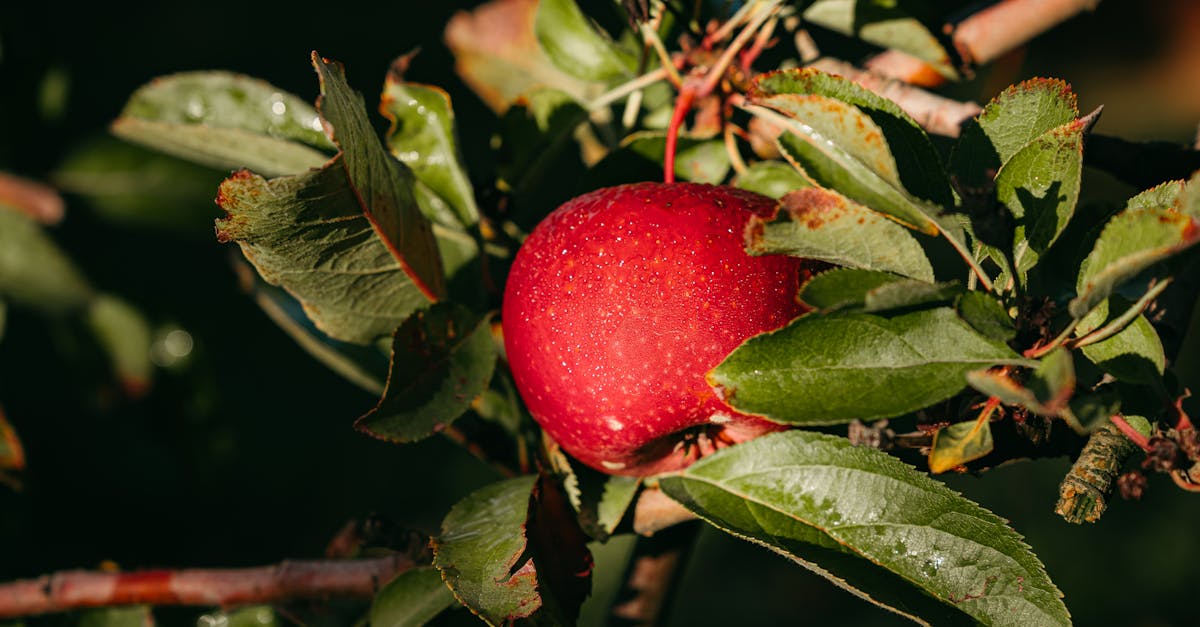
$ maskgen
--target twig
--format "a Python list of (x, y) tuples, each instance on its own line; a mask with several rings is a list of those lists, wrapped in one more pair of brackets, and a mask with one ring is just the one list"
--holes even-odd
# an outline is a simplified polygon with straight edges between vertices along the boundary
[(647, 487), (640, 494), (634, 509), (633, 529), (638, 534), (644, 536), (650, 536), (667, 528), (689, 520), (694, 520), (696, 516), (677, 502), (667, 496), (656, 487)]
[[(1093, 10), (1100, 0), (1002, 0), (970, 15), (955, 24), (947, 24), (943, 29), (963, 62), (963, 69), (969, 73), (973, 68), (992, 61), (1048, 30), (1084, 11)], [(923, 61), (897, 50), (887, 50), (864, 63), (868, 69), (888, 78), (929, 87), (938, 87), (947, 80), (931, 66)]]
[(688, 524), (675, 526), (651, 537), (639, 537), (635, 545), (633, 555), (627, 568), (623, 585), (611, 610), (610, 625), (651, 626), (665, 623), (665, 610), (670, 607), (670, 602), (689, 553), (699, 530), (699, 523), (694, 521)]
[(1148, 306), (1171, 284), (1173, 278), (1167, 277), (1152, 287), (1131, 307), (1107, 324), (1069, 343), (1072, 348), (1081, 348), (1107, 339), (1118, 333), (1145, 311)]
[(137, 604), (215, 606), (227, 607), (251, 604), (273, 604), (303, 598), (371, 598), (384, 584), (415, 565), (409, 556), (396, 554), (382, 558), (351, 560), (286, 561), (276, 565), (238, 569), (208, 569), (160, 570), (120, 573), (65, 571), (33, 579), (0, 584), (0, 619), (86, 608)]
[[(662, 80), (667, 79), (670, 75), (670, 71), (665, 67), (660, 67), (620, 85), (592, 100), (587, 106), (588, 110), (593, 111), (609, 105), (631, 94)], [(674, 66), (668, 66), (674, 71)]]
[(957, 138), (962, 123), (980, 113), (983, 109), (975, 102), (961, 102), (936, 95), (905, 83), (863, 70), (843, 61), (826, 58), (814, 62), (811, 67), (846, 78), (879, 95), (892, 100), (929, 132)]

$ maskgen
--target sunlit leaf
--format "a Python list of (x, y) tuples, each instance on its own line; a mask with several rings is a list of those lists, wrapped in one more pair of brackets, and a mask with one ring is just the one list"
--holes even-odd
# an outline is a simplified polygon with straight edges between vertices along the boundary
[(930, 473), (938, 474), (983, 457), (992, 452), (994, 444), (989, 421), (987, 416), (981, 416), (979, 419), (952, 424), (938, 430), (934, 435), (928, 459)]
[(869, 0), (816, 0), (810, 4), (803, 14), (805, 20), (882, 47), (895, 48), (924, 61), (945, 77), (955, 80), (959, 78), (949, 55), (929, 26), (931, 9), (926, 3), (914, 0), (902, 0), (891, 2), (881, 2)]
[(153, 627), (155, 622), (149, 606), (126, 606), (124, 607), (109, 607), (84, 610), (77, 615), (76, 627)]
[(681, 473), (660, 478), (661, 488), (671, 497), (721, 529), (779, 552), (851, 591), (920, 622), (939, 625), (965, 622), (959, 611), (980, 623), (995, 625), (1065, 625), (1070, 623), (1061, 595), (1027, 545), (1001, 519), (898, 460), (876, 449), (854, 446), (840, 437), (795, 430), (767, 436), (728, 448), (700, 460)]
[(1200, 240), (1200, 224), (1197, 219), (1171, 208), (1151, 208), (1131, 207), (1114, 216), (1104, 228), (1080, 271), (1077, 283), (1077, 297), (1070, 302), (1069, 311), (1076, 318), (1082, 318), (1111, 294), (1116, 287), (1154, 265), (1190, 247)]
[(1029, 363), (1003, 344), (979, 335), (949, 308), (938, 308), (886, 318), (867, 314), (808, 314), (779, 330), (749, 339), (708, 374), (709, 381), (734, 408), (784, 423), (816, 425), (892, 417), (920, 409), (947, 398), (966, 387), (966, 373), (989, 365)]
[(313, 56), (322, 80), (321, 112), (332, 126), (342, 151), (323, 168), (298, 175), (267, 180), (243, 170), (224, 181), (217, 199), (228, 215), (217, 224), (221, 241), (236, 241), (266, 281), (282, 286), (304, 303), (305, 310), (322, 331), (337, 339), (366, 344), (388, 334), (413, 312), (445, 294), (441, 263), (432, 229), (414, 200), (412, 172), (387, 154), (375, 136), (359, 96), (349, 88), (339, 67)]
[(1158, 333), (1144, 315), (1139, 315), (1128, 325), (1113, 336), (1099, 342), (1087, 345), (1080, 349), (1087, 358), (1102, 369), (1120, 380), (1133, 383), (1152, 384), (1160, 381), (1165, 369), (1166, 361), (1164, 349)]
[(260, 605), (239, 608), (227, 611), (215, 612), (201, 616), (197, 621), (197, 627), (280, 627), (280, 620), (273, 608), (265, 605)]
[(194, 162), (220, 169), (247, 168), (266, 176), (293, 174), (323, 164), (334, 147), (323, 133), (321, 121), (314, 109), (301, 99), (260, 80), (226, 72), (188, 72), (159, 78), (135, 92), (111, 128), (120, 137)]
[(788, 193), (782, 198), (778, 213), (770, 219), (754, 216), (747, 227), (747, 251), (752, 254), (783, 254), (825, 261), (847, 267), (891, 272), (929, 282), (934, 280), (933, 270), (921, 246), (906, 229), (883, 215), (862, 206), (834, 191), (818, 188), (808, 188)]
[(540, 0), (538, 4), (535, 26), (537, 40), (548, 57), (555, 65), (572, 76), (589, 81), (607, 81), (632, 75), (636, 62), (633, 56), (618, 47), (586, 17), (574, 0)]
[(1009, 87), (989, 103), (978, 117), (965, 123), (951, 158), (950, 168), (966, 185), (978, 185), (993, 178), (1003, 164), (1029, 143), (1052, 129), (1070, 123), (1078, 117), (1077, 98), (1067, 83), (1056, 79), (1034, 78)]
[(968, 382), (981, 393), (995, 397), (1005, 404), (1023, 407), (1035, 413), (1056, 418), (1066, 409), (1075, 391), (1076, 379), (1071, 353), (1067, 350), (1057, 349), (1047, 354), (1029, 374), (1023, 384), (1018, 382), (1010, 375), (1004, 372), (985, 370), (974, 371), (967, 374)]
[(16, 210), (43, 224), (56, 224), (62, 220), (65, 212), (64, 201), (56, 190), (42, 183), (0, 171), (0, 210)]
[(597, 89), (589, 82), (572, 77), (554, 65), (540, 46), (534, 32), (534, 26), (539, 0), (491, 0), (469, 11), (458, 11), (446, 25), (444, 38), (456, 61), (455, 69), (459, 75), (489, 107), (502, 114), (517, 98), (538, 87), (553, 87), (567, 93), (574, 100), (583, 101)]
[(457, 143), (454, 114), (449, 95), (439, 87), (406, 82), (402, 76), (408, 57), (403, 57), (394, 64), (388, 74), (381, 99), (380, 112), (392, 122), (385, 138), (392, 154), (411, 169), (416, 178), (450, 206), (462, 225), (470, 226), (478, 222), (479, 212), (475, 202), (474, 190), (462, 163)]
[(439, 303), (426, 310), (416, 312), (397, 329), (393, 338), (391, 364), (386, 388), (377, 406), (355, 422), (356, 428), (378, 438), (399, 442), (409, 442), (422, 439), (442, 430), (465, 412), (491, 379), (496, 359), (488, 321), (455, 304)]
[(1095, 118), (1090, 116), (1052, 129), (1027, 144), (1004, 163), (995, 179), (998, 200), (1006, 205), (1016, 220), (1013, 254), (1017, 275), (1023, 280), (1026, 272), (1035, 266), (1040, 258), (1055, 241), (1072, 218), (1079, 195), (1083, 155), (1083, 138)]
[(789, 164), (778, 161), (761, 161), (750, 165), (745, 171), (738, 174), (732, 184), (736, 187), (761, 194), (773, 198), (780, 198), (789, 192), (811, 187), (812, 183)]
[[(683, 136), (678, 137), (675, 166), (675, 174), (679, 179), (701, 183), (718, 184), (724, 181), (731, 167), (728, 153), (722, 141), (717, 139), (702, 139)], [(643, 131), (629, 136), (622, 141), (623, 147), (660, 165), (664, 160), (666, 135), (663, 131)]]
[(376, 594), (368, 618), (369, 624), (373, 627), (421, 627), (445, 610), (455, 605), (456, 600), (437, 569), (430, 567), (422, 567), (413, 569), (401, 574), (386, 585)]

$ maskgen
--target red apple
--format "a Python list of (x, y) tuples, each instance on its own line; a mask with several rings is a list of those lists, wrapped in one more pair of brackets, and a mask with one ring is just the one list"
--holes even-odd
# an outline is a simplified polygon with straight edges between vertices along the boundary
[(640, 183), (596, 190), (565, 203), (537, 226), (520, 248), (508, 277), (502, 315), (506, 353), (518, 389), (534, 418), (567, 453), (605, 473), (639, 476), (680, 469), (723, 443), (739, 442), (783, 428), (764, 419), (739, 413), (726, 404), (706, 381), (705, 374), (748, 337), (779, 328), (806, 309), (795, 298), (805, 261), (785, 256), (752, 257), (744, 251), (743, 232), (751, 214), (770, 215), (776, 203), (763, 196), (732, 188), (686, 183)]

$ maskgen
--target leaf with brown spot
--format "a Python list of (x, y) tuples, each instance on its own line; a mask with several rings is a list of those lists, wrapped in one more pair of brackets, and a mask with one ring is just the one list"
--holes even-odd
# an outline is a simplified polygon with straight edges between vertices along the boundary
[(268, 180), (244, 170), (233, 175), (220, 186), (218, 203), (228, 215), (218, 222), (218, 237), (223, 241), (235, 241), (266, 281), (283, 287), (300, 300), (317, 327), (333, 338), (365, 345), (389, 334), (413, 312), (441, 298), (445, 291), (442, 263), (431, 227), (412, 194), (416, 183), (410, 170), (386, 153), (368, 120), (361, 96), (349, 89), (340, 67), (314, 56), (314, 63), (321, 77), (322, 91), (319, 108), (342, 151), (321, 168), (297, 175)]
[(976, 420), (956, 423), (940, 429), (934, 434), (932, 447), (928, 457), (929, 471), (934, 474), (943, 473), (971, 461), (984, 457), (992, 451), (994, 446), (988, 414), (981, 414)]
[(972, 387), (984, 394), (995, 397), (1005, 404), (1023, 407), (1037, 414), (1056, 418), (1069, 409), (1068, 404), (1075, 392), (1076, 378), (1071, 352), (1058, 348), (1041, 359), (1037, 367), (1030, 373), (1023, 385), (1004, 372), (993, 370), (980, 370), (969, 372), (966, 377)]
[(890, 272), (932, 283), (934, 277), (932, 267), (917, 239), (904, 228), (882, 214), (861, 205), (834, 191), (820, 188), (807, 188), (788, 193), (781, 199), (779, 212), (769, 218), (753, 216), (747, 226), (747, 250), (751, 255), (786, 254), (798, 257), (821, 260), (847, 267)]
[(477, 490), (456, 504), (443, 521), (441, 534), (433, 540), (434, 562), (457, 599), (490, 625), (504, 625), (523, 618), (544, 618), (551, 624), (573, 624), (581, 601), (590, 585), (591, 558), (566, 499), (551, 480), (530, 475), (506, 480)]

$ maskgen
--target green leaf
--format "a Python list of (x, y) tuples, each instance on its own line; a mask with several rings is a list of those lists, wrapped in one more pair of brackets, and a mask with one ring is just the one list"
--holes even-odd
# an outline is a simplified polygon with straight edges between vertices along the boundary
[(747, 226), (747, 252), (753, 255), (782, 254), (825, 261), (847, 267), (891, 272), (928, 282), (934, 279), (933, 269), (920, 244), (906, 229), (881, 214), (862, 206), (833, 191), (819, 188), (808, 188), (788, 193), (782, 198), (779, 211), (769, 219), (753, 216)]
[(997, 364), (1029, 364), (1003, 344), (979, 335), (947, 307), (885, 318), (866, 314), (804, 315), (780, 330), (750, 338), (707, 375), (710, 382), (734, 408), (787, 424), (820, 425), (892, 417), (920, 409), (955, 395), (966, 386), (966, 372)]
[(953, 300), (963, 289), (956, 283), (931, 283), (902, 277), (884, 272), (846, 268), (836, 268), (821, 273), (814, 277), (803, 286), (799, 298), (814, 308), (825, 311), (848, 309), (863, 312), (878, 312), (932, 304)]
[(526, 553), (525, 525), (528, 515), (530, 495), (536, 480), (536, 476), (523, 476), (499, 482), (476, 491), (457, 503), (443, 520), (441, 535), (433, 541), (434, 563), (458, 600), (491, 625), (505, 624), (512, 619), (529, 617), (541, 607), (533, 561)]
[(14, 428), (8, 421), (2, 409), (0, 409), (0, 470), (22, 470), (25, 466), (25, 459), (24, 450)]
[(378, 395), (383, 393), (388, 367), (388, 358), (378, 347), (355, 344), (334, 339), (319, 330), (307, 316), (301, 303), (284, 289), (268, 284), (244, 262), (238, 262), (236, 269), (247, 284), (255, 301), (271, 320), (309, 354), (338, 374), (370, 393)]
[(402, 573), (382, 588), (376, 595), (367, 620), (372, 627), (419, 627), (427, 623), (442, 612), (456, 604), (456, 600), (437, 569), (430, 567), (420, 567)]
[(1034, 78), (1009, 87), (989, 103), (978, 117), (964, 124), (959, 140), (951, 156), (950, 169), (966, 185), (978, 185), (993, 178), (1003, 165), (1026, 145), (1050, 130), (1072, 122), (1078, 117), (1077, 99), (1068, 84), (1058, 79)]
[(149, 323), (141, 312), (129, 304), (110, 294), (100, 294), (90, 302), (86, 315), (87, 325), (108, 356), (112, 370), (128, 395), (132, 397), (139, 397), (147, 391), (152, 382), (154, 367), (151, 357), (152, 333)]
[(786, 131), (778, 139), (782, 152), (807, 176), (823, 187), (833, 189), (866, 206), (892, 217), (903, 224), (931, 235), (937, 233), (937, 223), (929, 216), (935, 209), (901, 190), (895, 168), (895, 159), (884, 144), (878, 127), (865, 115), (852, 106), (830, 98), (792, 94), (785, 94), (761, 99), (762, 103), (772, 107), (750, 106), (749, 112)]
[(228, 174), (109, 137), (105, 137), (83, 143), (74, 148), (53, 174), (53, 179), (60, 190), (85, 197), (102, 218), (125, 225), (167, 230), (193, 236), (211, 237), (213, 219), (218, 216), (213, 204), (213, 191)]
[[(677, 141), (675, 173), (678, 178), (689, 181), (716, 185), (724, 181), (731, 167), (729, 156), (724, 144), (721, 140), (680, 136)], [(666, 133), (662, 131), (642, 131), (626, 137), (622, 142), (623, 147), (657, 164), (663, 164), (665, 152)]]
[[(831, 140), (846, 142), (847, 149), (861, 156), (864, 163), (885, 162), (877, 172), (894, 185), (937, 206), (949, 206), (954, 204), (953, 194), (939, 154), (922, 127), (895, 103), (872, 92), (852, 81), (810, 68), (772, 72), (758, 76), (751, 94), (752, 99), (772, 94), (805, 94), (830, 98), (852, 106), (876, 124), (884, 142), (879, 142), (871, 127), (855, 128), (852, 134), (825, 132)], [(818, 113), (811, 121), (802, 117), (800, 121), (807, 124), (819, 122), (821, 128), (841, 130), (837, 124), (832, 124), (825, 118), (836, 117), (840, 114), (835, 108)], [(896, 175), (892, 176), (880, 151), (890, 153), (895, 162)], [(854, 120), (838, 120), (839, 125)], [(855, 146), (860, 140), (867, 146)]]
[(789, 164), (778, 161), (761, 161), (752, 164), (744, 171), (738, 174), (733, 181), (733, 186), (777, 199), (792, 191), (811, 187), (812, 183)]
[(1077, 297), (1070, 302), (1069, 309), (1071, 315), (1077, 319), (1082, 318), (1103, 301), (1122, 283), (1131, 279), (1152, 266), (1190, 247), (1200, 240), (1200, 224), (1197, 219), (1182, 213), (1173, 208), (1152, 208), (1130, 207), (1113, 217), (1104, 228), (1081, 269), (1077, 282)]
[(245, 607), (228, 611), (221, 611), (203, 615), (197, 620), (197, 627), (279, 627), (280, 620), (272, 606), (260, 605)]
[(596, 541), (607, 541), (624, 516), (641, 486), (641, 478), (603, 474), (575, 461), (564, 453), (556, 444), (546, 448), (552, 469), (563, 476), (564, 490), (577, 514), (580, 527)]
[(11, 303), (54, 313), (62, 313), (84, 307), (93, 296), (93, 292), (79, 270), (36, 221), (21, 213), (0, 208), (0, 296)]
[(155, 624), (150, 608), (146, 606), (128, 606), (126, 607), (110, 607), (84, 610), (78, 613), (78, 619), (74, 624), (78, 627), (147, 627)]
[(490, 625), (503, 625), (522, 618), (543, 618), (551, 624), (573, 624), (590, 583), (591, 558), (586, 547), (586, 538), (574, 520), (574, 513), (562, 492), (545, 477), (524, 476), (506, 480), (477, 490), (454, 506), (443, 521), (441, 535), (433, 540), (434, 562), (457, 599)]
[(587, 112), (566, 93), (555, 89), (539, 89), (529, 93), (505, 113), (501, 121), (501, 143), (497, 165), (498, 183), (502, 190), (511, 190), (516, 206), (512, 208), (514, 221), (530, 230), (553, 208), (570, 198), (577, 190), (578, 182), (588, 171), (582, 160), (578, 145), (573, 138), (576, 129), (587, 120)]
[(982, 415), (976, 420), (956, 423), (939, 429), (934, 435), (928, 461), (930, 472), (936, 474), (942, 473), (985, 456), (992, 452), (994, 444), (988, 416)]
[(391, 364), (386, 390), (376, 407), (355, 422), (356, 428), (375, 437), (400, 443), (420, 440), (442, 430), (469, 409), (471, 402), (485, 390), (494, 370), (496, 357), (488, 319), (479, 317), (463, 307), (452, 303), (437, 303), (429, 309), (416, 312), (397, 329), (393, 338)]
[(1139, 315), (1128, 325), (1118, 333), (1102, 341), (1084, 346), (1080, 350), (1090, 360), (1106, 372), (1123, 381), (1142, 384), (1152, 385), (1160, 382), (1165, 370), (1166, 359), (1163, 346), (1157, 332), (1144, 315)]
[(1071, 353), (1062, 349), (1056, 349), (1045, 356), (1028, 376), (1028, 380), (1022, 385), (1004, 373), (985, 370), (972, 371), (966, 375), (970, 385), (985, 395), (996, 397), (1005, 404), (1021, 406), (1037, 414), (1053, 417), (1057, 417), (1067, 409), (1076, 387), (1076, 378)]
[(857, 37), (869, 43), (884, 47), (900, 50), (926, 62), (941, 74), (952, 80), (957, 80), (959, 76), (948, 53), (928, 24), (932, 24), (934, 20), (929, 19), (930, 8), (926, 3), (910, 0), (883, 2), (876, 0), (815, 0), (804, 12), (803, 19), (843, 34)]
[[(680, 474), (660, 478), (663, 491), (712, 524), (735, 535), (775, 550), (841, 585), (915, 620), (940, 625), (963, 620), (958, 610), (980, 623), (994, 625), (1069, 625), (1069, 616), (1058, 591), (1026, 544), (1001, 519), (902, 462), (875, 449), (854, 446), (843, 438), (796, 430), (766, 436), (728, 448), (701, 459)], [(929, 595), (905, 594), (906, 585)], [(875, 577), (861, 566), (877, 566)], [(929, 596), (945, 604), (928, 603)]]
[(539, 44), (555, 65), (572, 76), (589, 81), (607, 81), (631, 76), (636, 63), (634, 57), (618, 47), (589, 21), (574, 0), (539, 0), (535, 25), (535, 33)]
[(457, 144), (453, 110), (449, 94), (437, 87), (403, 81), (403, 72), (408, 59), (403, 57), (392, 65), (387, 77), (381, 99), (380, 112), (392, 123), (385, 138), (392, 154), (411, 169), (415, 177), (452, 208), (459, 222), (465, 226), (472, 226), (479, 221), (479, 211), (475, 201), (473, 187), (462, 164)]
[(1014, 322), (999, 300), (980, 291), (968, 291), (961, 296), (956, 304), (957, 313), (973, 328), (984, 336), (997, 341), (1004, 342), (1010, 341), (1016, 337), (1016, 330)]
[[(1144, 191), (1129, 199), (1126, 204), (1126, 208), (1137, 209), (1168, 208), (1176, 206), (1184, 189), (1188, 186), (1181, 180), (1166, 182)], [(1183, 210), (1181, 205), (1181, 210), (1193, 217), (1198, 217), (1196, 212)]]
[(184, 159), (219, 169), (247, 168), (268, 176), (297, 173), (324, 163), (333, 146), (323, 134), (321, 120), (312, 107), (300, 99), (263, 81), (225, 72), (191, 72), (162, 77), (136, 91), (112, 126), (113, 132), (120, 137)]
[(1109, 423), (1110, 417), (1121, 411), (1121, 397), (1111, 386), (1105, 386), (1094, 392), (1078, 393), (1072, 397), (1069, 403), (1069, 412), (1064, 412), (1063, 416), (1071, 427), (1079, 433), (1084, 434), (1090, 433)]
[[(1200, 171), (1198, 171), (1183, 185), (1183, 189), (1176, 192), (1178, 205), (1178, 210), (1195, 219), (1200, 219)], [(1148, 192), (1143, 193), (1143, 196), (1156, 190), (1167, 188), (1173, 191), (1179, 187), (1179, 182), (1163, 184)], [(1171, 192), (1164, 190), (1162, 196), (1166, 196)]]
[(350, 90), (339, 67), (313, 56), (322, 80), (321, 112), (332, 126), (342, 151), (322, 169), (269, 181), (243, 170), (223, 182), (217, 200), (228, 216), (218, 222), (218, 237), (223, 241), (237, 241), (246, 257), (269, 283), (282, 286), (301, 301), (318, 328), (335, 339), (366, 344), (390, 333), (414, 311), (438, 299), (446, 292), (441, 264), (432, 230), (413, 197), (414, 180), (409, 170), (386, 153), (369, 124), (360, 96)]
[(1008, 207), (1016, 221), (1013, 253), (1018, 277), (1023, 281), (1027, 271), (1035, 266), (1046, 251), (1057, 239), (1072, 217), (1079, 197), (1082, 168), (1084, 135), (1095, 120), (1095, 114), (1049, 130), (1025, 146), (1004, 163), (996, 177), (997, 199)]

